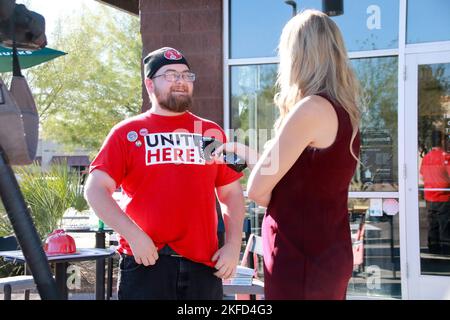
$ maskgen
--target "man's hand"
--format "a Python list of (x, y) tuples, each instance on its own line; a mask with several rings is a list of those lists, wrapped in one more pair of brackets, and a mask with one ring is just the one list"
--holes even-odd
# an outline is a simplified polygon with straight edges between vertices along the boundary
[(145, 232), (141, 231), (134, 236), (130, 239), (127, 239), (132, 251), (133, 255), (137, 264), (144, 264), (145, 266), (154, 265), (159, 256), (158, 255), (157, 248), (152, 240)]
[(218, 271), (213, 274), (219, 278), (227, 279), (235, 275), (237, 265), (239, 261), (240, 249), (241, 249), (240, 245), (230, 244), (232, 243), (227, 243), (214, 254), (212, 258), (213, 262), (217, 261), (215, 267)]

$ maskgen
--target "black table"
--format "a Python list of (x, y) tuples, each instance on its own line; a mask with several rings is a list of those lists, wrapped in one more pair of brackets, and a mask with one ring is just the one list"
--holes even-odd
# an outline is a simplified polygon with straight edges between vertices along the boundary
[[(95, 248), (106, 248), (106, 233), (111, 234), (115, 231), (109, 227), (101, 229), (95, 228), (64, 228), (65, 233), (95, 233)], [(105, 271), (105, 259), (97, 259), (96, 262), (96, 289), (95, 287), (96, 300), (105, 300), (105, 283), (104, 279)], [(109, 300), (112, 295), (112, 290), (113, 264), (112, 259), (110, 256), (108, 259), (108, 273), (107, 277), (108, 279), (107, 286), (106, 299)]]
[[(115, 251), (110, 249), (92, 248), (79, 248), (76, 253), (72, 254), (58, 255), (51, 255), (46, 257), (50, 263), (55, 263), (55, 280), (58, 288), (63, 298), (67, 300), (68, 299), (67, 278), (67, 269), (69, 262), (95, 260), (104, 262), (106, 258), (108, 258), (114, 255)], [(5, 261), (10, 261), (14, 263), (25, 263), (26, 261), (21, 250), (15, 250), (11, 251), (0, 251), (0, 256), (4, 257)], [(104, 292), (105, 278), (105, 271), (103, 267), (103, 274), (96, 274), (96, 290), (98, 285), (103, 286), (103, 294)], [(101, 298), (96, 292), (96, 299)], [(103, 295), (104, 300), (104, 294)]]

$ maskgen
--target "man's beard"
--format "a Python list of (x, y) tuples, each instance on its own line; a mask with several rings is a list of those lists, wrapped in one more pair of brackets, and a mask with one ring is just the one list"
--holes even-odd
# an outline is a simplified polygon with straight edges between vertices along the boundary
[(164, 109), (174, 112), (180, 113), (189, 110), (192, 106), (192, 96), (188, 94), (182, 95), (174, 95), (171, 91), (163, 98), (158, 91), (159, 90), (155, 90), (156, 97), (160, 106)]

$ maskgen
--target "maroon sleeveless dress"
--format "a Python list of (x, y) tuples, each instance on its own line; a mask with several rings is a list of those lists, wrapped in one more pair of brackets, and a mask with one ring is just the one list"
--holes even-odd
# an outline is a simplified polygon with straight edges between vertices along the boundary
[[(338, 117), (338, 129), (335, 141), (330, 147), (321, 149), (307, 147), (294, 164), (273, 189), (271, 199), (264, 217), (262, 228), (264, 260), (265, 299), (345, 299), (346, 291), (353, 267), (353, 257), (347, 205), (349, 185), (356, 167), (356, 161), (352, 156), (349, 149), (352, 133), (351, 121), (346, 111), (338, 104), (334, 102), (325, 95), (321, 95), (333, 105)], [(360, 140), (359, 131), (352, 146), (355, 154), (359, 156)]]

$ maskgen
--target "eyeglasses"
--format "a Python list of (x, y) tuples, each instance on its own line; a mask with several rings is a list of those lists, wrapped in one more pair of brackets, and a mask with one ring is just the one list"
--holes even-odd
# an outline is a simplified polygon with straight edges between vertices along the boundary
[(168, 71), (164, 73), (156, 76), (153, 76), (152, 79), (163, 76), (166, 81), (171, 82), (178, 81), (181, 77), (184, 81), (189, 82), (194, 82), (196, 78), (196, 77), (195, 73), (189, 72), (184, 72), (180, 73), (175, 71)]

